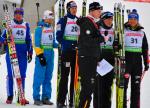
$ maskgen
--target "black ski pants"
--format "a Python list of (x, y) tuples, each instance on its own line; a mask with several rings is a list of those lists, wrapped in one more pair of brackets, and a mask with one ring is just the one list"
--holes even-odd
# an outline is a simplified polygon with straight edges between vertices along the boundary
[(77, 108), (88, 108), (90, 107), (90, 103), (92, 98), (91, 95), (93, 94), (94, 90), (95, 82), (94, 84), (96, 75), (97, 59), (93, 57), (91, 57), (79, 56), (79, 74), (81, 78), (81, 90), (79, 100), (80, 100), (79, 103), (79, 107)]
[[(95, 84), (94, 100), (93, 105), (94, 103), (94, 108), (111, 108), (111, 101), (112, 91), (112, 87), (114, 76), (114, 70), (111, 70), (109, 73), (103, 76), (97, 74)], [(114, 58), (113, 53), (110, 49), (110, 51), (108, 50), (103, 50), (101, 56), (104, 59), (108, 62), (113, 66), (114, 66)]]
[[(130, 100), (131, 100), (130, 104), (130, 108), (140, 108), (140, 87), (141, 83), (142, 67), (142, 59), (141, 54), (137, 53), (126, 53), (126, 73), (130, 74), (131, 80), (131, 91), (130, 96), (131, 94)], [(124, 108), (127, 108), (127, 91), (128, 87), (129, 77), (125, 77), (125, 81), (124, 85), (125, 83), (124, 87), (125, 85), (124, 91), (125, 89), (124, 94)]]
[(107, 74), (104, 76), (97, 75), (96, 77), (96, 81), (94, 82), (96, 82), (95, 86), (94, 99), (94, 103), (93, 101), (94, 105), (94, 108), (111, 108), (111, 97), (112, 93), (111, 93), (112, 91), (112, 87), (111, 89), (113, 81), (113, 76), (114, 74), (112, 70), (111, 72)]
[(71, 77), (70, 79), (70, 83), (69, 98), (69, 103), (72, 104), (73, 104), (74, 90), (74, 82), (75, 68), (76, 52), (74, 49), (73, 51), (63, 52), (62, 51), (61, 60), (61, 74), (59, 86), (58, 97), (57, 102), (63, 104), (64, 104), (67, 96), (68, 90), (68, 81), (69, 73)]

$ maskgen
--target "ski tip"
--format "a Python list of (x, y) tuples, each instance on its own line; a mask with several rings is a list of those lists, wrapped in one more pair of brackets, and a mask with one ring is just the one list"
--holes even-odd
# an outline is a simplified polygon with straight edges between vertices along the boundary
[(40, 5), (39, 1), (38, 3), (37, 1), (36, 6), (39, 7)]
[(123, 12), (125, 9), (125, 5), (123, 5), (122, 8)]
[(8, 12), (8, 7), (6, 3), (5, 6), (5, 8)]
[(3, 3), (3, 9), (5, 13), (5, 5)]
[(12, 6), (16, 8), (16, 3), (12, 3)]

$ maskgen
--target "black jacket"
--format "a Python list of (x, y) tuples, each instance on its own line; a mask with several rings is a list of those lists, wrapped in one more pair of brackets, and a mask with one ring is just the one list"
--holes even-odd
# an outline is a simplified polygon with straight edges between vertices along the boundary
[(101, 35), (98, 29), (95, 25), (97, 25), (96, 22), (94, 26), (94, 23), (87, 17), (83, 17), (79, 19), (78, 19), (77, 23), (80, 27), (80, 33), (78, 42), (79, 56), (86, 56), (91, 57), (100, 58), (100, 43), (105, 41), (104, 40), (104, 39)]

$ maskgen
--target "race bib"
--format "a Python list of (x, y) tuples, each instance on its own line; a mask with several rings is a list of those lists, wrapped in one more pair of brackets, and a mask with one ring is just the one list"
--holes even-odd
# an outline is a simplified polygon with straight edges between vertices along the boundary
[(15, 43), (20, 44), (24, 44), (25, 43), (26, 35), (26, 24), (24, 23), (20, 25), (21, 24), (18, 24), (12, 23), (12, 34), (14, 37), (14, 39)]
[(44, 28), (42, 34), (41, 40), (41, 44), (42, 48), (47, 49), (52, 49), (53, 47), (53, 42), (54, 38), (53, 33), (53, 29), (51, 28)]
[(76, 41), (79, 35), (79, 30), (80, 32), (79, 26), (75, 23), (77, 22), (72, 19), (69, 19), (69, 17), (65, 28), (64, 37), (65, 40), (71, 40)]

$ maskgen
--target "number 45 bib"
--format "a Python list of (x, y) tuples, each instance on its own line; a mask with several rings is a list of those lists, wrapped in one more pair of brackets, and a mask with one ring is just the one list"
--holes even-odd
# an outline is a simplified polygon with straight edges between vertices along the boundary
[(15, 24), (15, 22), (12, 22), (12, 27), (11, 25), (12, 29), (12, 34), (14, 37), (14, 39), (15, 43), (20, 44), (25, 44), (26, 34), (26, 22), (25, 22), (21, 24)]

